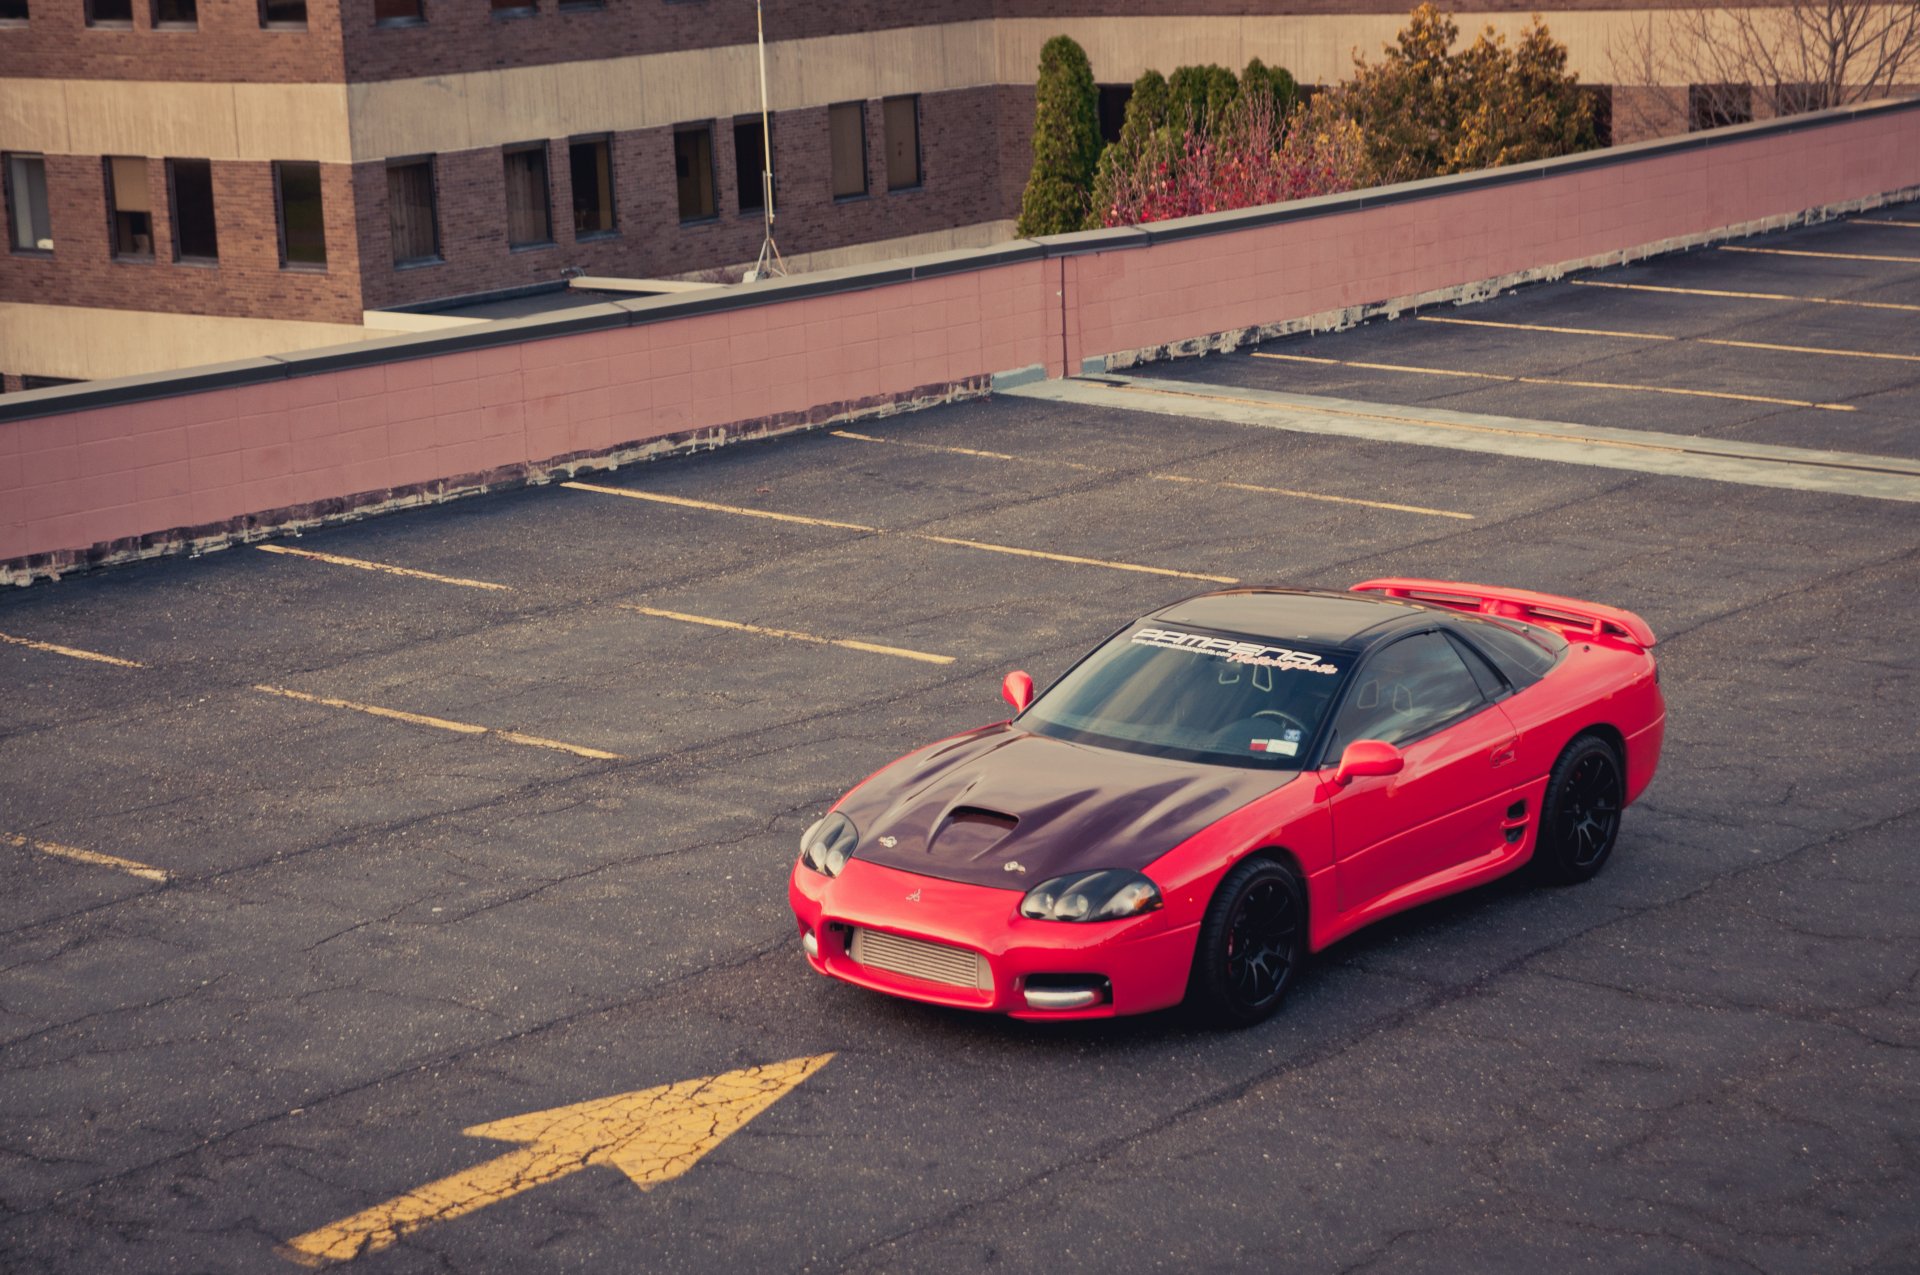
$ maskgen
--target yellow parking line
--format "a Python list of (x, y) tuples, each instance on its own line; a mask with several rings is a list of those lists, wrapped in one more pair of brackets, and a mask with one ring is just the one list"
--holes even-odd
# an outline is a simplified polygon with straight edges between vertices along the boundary
[(1920, 222), (1899, 220), (1881, 219), (1853, 218), (1849, 224), (1870, 225), (1920, 229)]
[(923, 541), (980, 550), (1125, 571), (1225, 583), (1238, 583), (1238, 578), (1188, 572), (1125, 562), (1067, 555), (1018, 547), (908, 531), (890, 531), (885, 528), (799, 516), (749, 508), (573, 482), (561, 485), (581, 490), (629, 497), (736, 515), (774, 519), (883, 535), (895, 535)]
[(1913, 312), (1920, 312), (1920, 304), (1837, 299), (1762, 292), (1704, 289), (1575, 279), (1566, 281), (1573, 286), (1604, 288), (1659, 293), (1738, 299), (1762, 300)]
[(625, 488), (611, 487), (568, 480), (560, 485), (572, 489), (703, 510), (728, 513), (807, 525), (826, 527), (878, 534), (882, 529), (860, 524), (715, 503)]
[(1652, 341), (1673, 341), (1683, 339), (1675, 336), (1622, 331), (1554, 326), (1430, 316), (1418, 316), (1420, 321), (1445, 324), (1566, 334), (1600, 336)]
[(1013, 454), (873, 436), (845, 430), (832, 430), (831, 434), (839, 438), (966, 456), (1095, 472), (1107, 472), (1094, 465), (1049, 457), (1027, 457)]
[(0, 632), (0, 641), (47, 653), (53, 653), (71, 658), (130, 668), (146, 668), (143, 663), (81, 649), (4, 634)]
[(1154, 480), (1188, 484), (1198, 484), (1263, 494), (1271, 494), (1315, 501), (1348, 504), (1387, 510), (1464, 520), (1474, 520), (1475, 514), (1373, 500), (1220, 480), (1213, 480), (1169, 474), (1152, 474)]
[(1769, 255), (1878, 262), (1909, 262), (1920, 263), (1920, 256), (1879, 255), (1729, 246), (1723, 244), (1722, 251)]
[(825, 644), (863, 652), (881, 654), (923, 662), (943, 665), (954, 663), (954, 657), (871, 643), (852, 639), (832, 638), (795, 631), (767, 627), (746, 623), (630, 604), (620, 603), (620, 607), (648, 616), (765, 636), (784, 638), (816, 644)]
[(1754, 342), (1725, 339), (1702, 339), (1702, 344), (1760, 350), (1812, 354), (1828, 356), (1862, 358), (1914, 362), (1920, 362), (1920, 355), (1863, 351)]
[(1443, 376), (1468, 377), (1510, 383), (1592, 388), (1718, 399), (1851, 412), (1857, 410), (1854, 405), (1816, 402), (1776, 397), (1668, 387), (1555, 378), (1533, 377), (1342, 360), (1254, 351), (1254, 356), (1271, 359)]
[(262, 684), (252, 687), (255, 691), (303, 702), (344, 709), (415, 725), (468, 735), (490, 735), (508, 742), (560, 751), (587, 758), (603, 760), (625, 760), (620, 754), (530, 735), (335, 698), (319, 696), (286, 688)]
[(50, 856), (93, 866), (110, 868), (143, 879), (163, 883), (170, 878), (165, 871), (137, 861), (54, 842), (43, 841), (16, 834), (0, 834), (0, 842), (16, 848), (31, 849)]
[(495, 583), (450, 576), (354, 558), (274, 544), (261, 544), (254, 546), (259, 550), (275, 554), (295, 556), (340, 566), (484, 590), (511, 591), (511, 586)]

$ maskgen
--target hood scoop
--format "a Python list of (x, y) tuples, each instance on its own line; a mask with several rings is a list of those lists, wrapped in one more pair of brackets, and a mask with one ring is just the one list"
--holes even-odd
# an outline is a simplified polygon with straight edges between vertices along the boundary
[(938, 854), (971, 860), (977, 860), (987, 855), (1010, 833), (1017, 827), (1019, 821), (1016, 816), (972, 806), (959, 806), (954, 808), (942, 822), (931, 839), (930, 849), (937, 849)]

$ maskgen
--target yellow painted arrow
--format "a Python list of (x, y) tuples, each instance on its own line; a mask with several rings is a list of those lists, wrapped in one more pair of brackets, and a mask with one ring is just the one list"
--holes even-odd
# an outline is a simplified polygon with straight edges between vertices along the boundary
[(644, 1189), (676, 1177), (832, 1058), (828, 1053), (714, 1075), (472, 1126), (463, 1131), (466, 1135), (527, 1144), (520, 1149), (416, 1189), (289, 1241), (283, 1255), (308, 1266), (345, 1261), (389, 1247), (406, 1235), (437, 1222), (451, 1220), (592, 1165), (612, 1164)]

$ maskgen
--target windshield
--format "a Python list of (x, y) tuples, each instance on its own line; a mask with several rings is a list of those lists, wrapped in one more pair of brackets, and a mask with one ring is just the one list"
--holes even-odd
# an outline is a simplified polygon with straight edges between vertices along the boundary
[(1123, 631), (1074, 668), (1019, 718), (1019, 724), (1039, 734), (1138, 753), (1233, 766), (1298, 770), (1347, 671), (1348, 656), (1312, 648), (1282, 646), (1246, 636), (1161, 627), (1148, 623)]

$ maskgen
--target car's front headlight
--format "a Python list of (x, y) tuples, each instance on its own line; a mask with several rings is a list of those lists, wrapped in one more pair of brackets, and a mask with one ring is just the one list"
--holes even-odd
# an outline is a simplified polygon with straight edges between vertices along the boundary
[(1103, 870), (1067, 875), (1051, 879), (1031, 888), (1019, 908), (1022, 916), (1031, 919), (1076, 922), (1119, 920), (1156, 910), (1163, 905), (1162, 897), (1153, 882), (1140, 872), (1129, 870)]
[(845, 815), (835, 812), (814, 823), (803, 834), (800, 841), (800, 860), (809, 867), (830, 877), (838, 877), (857, 845), (859, 836), (856, 826)]

